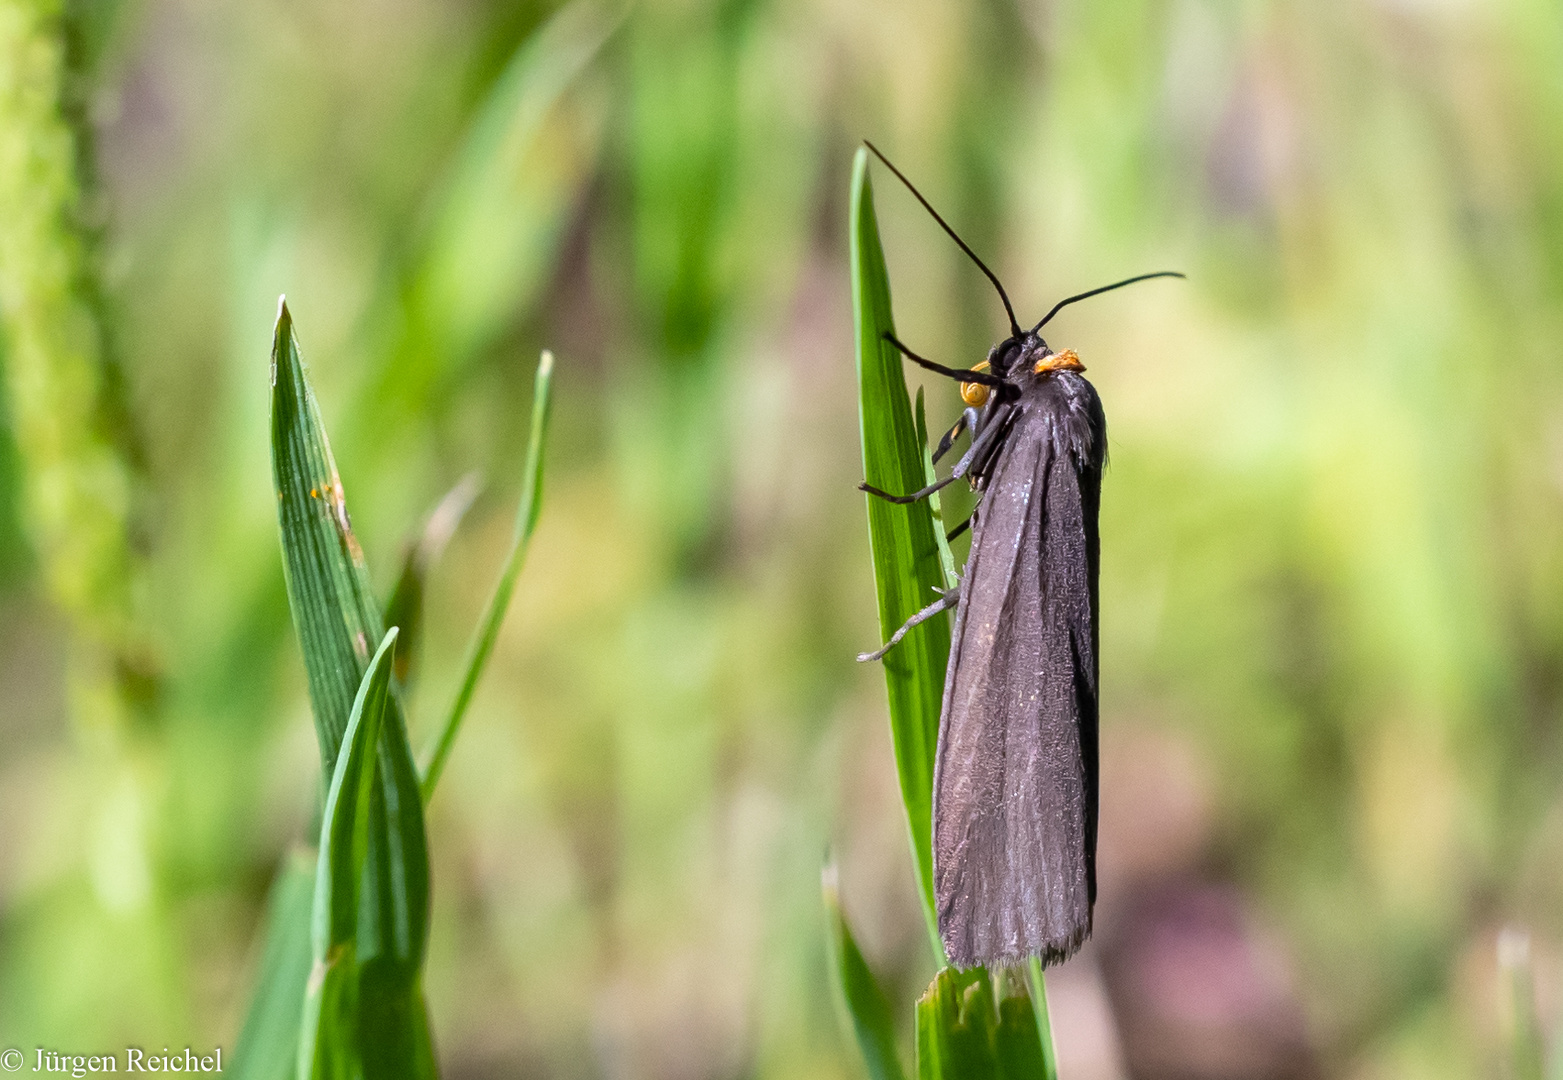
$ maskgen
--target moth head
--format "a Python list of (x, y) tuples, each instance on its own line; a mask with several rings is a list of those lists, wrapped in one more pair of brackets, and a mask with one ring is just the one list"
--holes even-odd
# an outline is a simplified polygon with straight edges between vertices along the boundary
[(1072, 349), (1056, 354), (1038, 333), (1032, 331), (1005, 340), (990, 350), (989, 361), (995, 373), (1010, 380), (1032, 374), (1039, 375), (1054, 370), (1084, 370)]
[(987, 361), (979, 367), (992, 369), (993, 373), (1001, 377), (1006, 377), (1018, 369), (1023, 356), (1032, 344), (1033, 334), (1009, 337), (990, 348)]

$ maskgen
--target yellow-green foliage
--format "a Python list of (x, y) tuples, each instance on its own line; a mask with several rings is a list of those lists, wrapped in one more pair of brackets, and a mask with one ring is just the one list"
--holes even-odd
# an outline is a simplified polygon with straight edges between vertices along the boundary
[(24, 468), (25, 520), (53, 599), (65, 610), (88, 647), (77, 656), (85, 665), (81, 718), (95, 724), (114, 722), (118, 704), (112, 686), (116, 663), (133, 650), (137, 635), (131, 624), (132, 563), (127, 541), (132, 483), (125, 463), (105, 427), (104, 342), (89, 295), (89, 257), (80, 230), (83, 196), (77, 177), (77, 141), (60, 108), (66, 75), (62, 32), (63, 4), (34, 0), (0, 1), (0, 255), (0, 322), (4, 329), (3, 361), (12, 431)]
[[(887, 725), (882, 673), (851, 661), (880, 639), (861, 494), (847, 237), (851, 153), (866, 136), (904, 168), (1004, 280), (1023, 321), (1065, 295), (1148, 269), (1187, 270), (1188, 284), (1138, 287), (1065, 310), (1048, 341), (1078, 350), (1107, 408), (1110, 450), (1100, 518), (1104, 831), (1146, 842), (1103, 853), (1103, 910), (1141, 886), (1109, 879), (1128, 860), (1228, 888), (1285, 958), (1325, 1065), (1352, 1076), (1481, 1076), (1502, 1038), (1496, 928), (1526, 923), (1545, 1010), (1563, 939), (1563, 83), (1563, 22), (1545, 0), (908, 0), (660, 0), (563, 8), (556, 0), (136, 0), (87, 87), (103, 170), (107, 320), (95, 330), (70, 132), (61, 119), (60, 7), (0, 0), (0, 352), (37, 578), (0, 587), (0, 1048), (60, 1036), (231, 1045), (254, 969), (264, 896), (283, 853), (310, 828), (322, 785), (280, 559), (267, 457), (267, 348), (279, 292), (306, 329), (311, 370), (379, 600), (428, 507), (472, 468), (487, 485), (427, 583), (420, 674), (407, 702), (412, 747), (425, 748), (462, 681), (464, 649), (510, 543), (537, 351), (558, 352), (546, 511), (428, 816), (433, 901), (424, 989), (442, 1063), (454, 1074), (841, 1076), (860, 1067), (828, 996), (818, 861), (831, 844), (855, 940), (890, 1002), (910, 1002), (933, 977)], [(900, 338), (935, 361), (974, 363), (1005, 327), (992, 290), (903, 190), (875, 189)], [(109, 781), (63, 732), (61, 623), (104, 665), (136, 636), (135, 610), (168, 670), (145, 789)], [(133, 485), (103, 418), (105, 339), (122, 360), (151, 496), (143, 567), (126, 554)], [(136, 829), (148, 835), (143, 922), (108, 923), (81, 867)], [(934, 432), (956, 419), (955, 389), (912, 373)], [(1064, 1074), (1073, 1035), (1054, 1031)], [(952, 486), (947, 521), (970, 508)]]

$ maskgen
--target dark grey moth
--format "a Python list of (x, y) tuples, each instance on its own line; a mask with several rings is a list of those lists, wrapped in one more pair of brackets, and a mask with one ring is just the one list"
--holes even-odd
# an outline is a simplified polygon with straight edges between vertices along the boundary
[(933, 805), (933, 859), (938, 923), (947, 958), (958, 967), (1017, 963), (1035, 955), (1048, 965), (1071, 956), (1090, 934), (1095, 897), (1098, 788), (1098, 511), (1107, 435), (1102, 405), (1074, 351), (1054, 352), (1039, 332), (1067, 304), (1148, 278), (1183, 275), (1167, 271), (1142, 275), (1061, 300), (1030, 332), (1022, 329), (998, 280), (895, 167), (869, 145), (993, 282), (1009, 316), (1012, 335), (992, 348), (985, 363), (969, 370), (951, 369), (924, 359), (886, 335), (907, 358), (929, 370), (960, 380), (967, 408), (936, 449), (936, 463), (966, 430), (971, 443), (948, 477), (904, 496), (861, 485), (864, 491), (901, 504), (922, 499), (963, 476), (983, 495), (973, 516), (949, 535), (972, 529), (970, 552), (959, 586), (907, 621), (881, 650), (858, 657), (874, 661), (897, 644), (911, 627), (953, 607), (955, 614), (935, 758)]

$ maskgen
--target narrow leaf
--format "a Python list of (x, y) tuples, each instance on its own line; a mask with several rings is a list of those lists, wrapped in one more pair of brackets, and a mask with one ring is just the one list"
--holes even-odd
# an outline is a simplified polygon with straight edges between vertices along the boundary
[(385, 889), (375, 863), (384, 846), (375, 833), (387, 816), (375, 808), (384, 790), (376, 775), (382, 765), (380, 734), (396, 715), (391, 675), (398, 630), (388, 630), (359, 690), (327, 797), (321, 832), (312, 911), (312, 965), (304, 1003), (303, 1027), (298, 1045), (300, 1075), (323, 1080), (345, 1080), (368, 1077), (390, 1080), (426, 1080), (436, 1075), (418, 966), (384, 950), (378, 927), (366, 924), (364, 916), (382, 909), (364, 902), (365, 895)]
[(317, 962), (331, 947), (355, 940), (360, 910), (356, 901), (369, 859), (370, 807), (374, 799), (378, 759), (374, 748), (392, 700), (389, 689), (394, 647), (398, 633), (393, 627), (386, 635), (360, 686), (346, 733), (347, 756), (340, 755), (327, 793), (322, 823), (313, 914), (313, 943)]
[(553, 353), (543, 350), (535, 378), (531, 422), (521, 498), (518, 506), (511, 546), (500, 572), (498, 580), (468, 650), (463, 680), (444, 723), (434, 740), (422, 781), (422, 796), (425, 802), (431, 797), (484, 668), (494, 646), (541, 511), (545, 439), (550, 412)]
[[(875, 217), (865, 149), (860, 148), (853, 165), (850, 241), (864, 475), (868, 483), (896, 494), (923, 487), (925, 444), (918, 441), (901, 358), (883, 336), (893, 331), (889, 282)], [(883, 658), (895, 755), (929, 934), (937, 958), (944, 958), (934, 913), (931, 835), (932, 772), (950, 638), (948, 620), (934, 617), (915, 628)], [(867, 495), (868, 520), (877, 591), (882, 640), (887, 639), (906, 619), (933, 601), (946, 580), (931, 510), (926, 500), (902, 507)]]
[[(945, 535), (952, 525), (944, 518), (940, 493), (935, 492), (928, 500), (934, 527), (934, 534), (946, 588), (957, 588), (959, 580), (952, 551)], [(924, 485), (931, 485), (937, 478), (927, 431), (923, 388), (919, 386), (915, 401), (915, 435), (917, 444), (922, 448), (924, 479)]]
[(1053, 1041), (1044, 972), (1039, 958), (1033, 956), (1028, 962), (1026, 973), (1031, 1004), (1043, 1059), (1042, 1080), (1057, 1080), (1058, 1075), (1056, 1054)]
[[(279, 503), (279, 523), (290, 604), (305, 660), (325, 776), (334, 777), (340, 748), (370, 664), (370, 644), (385, 637), (361, 550), (351, 528), (346, 501), (312, 391), (308, 386), (286, 304), (280, 308), (272, 359), (273, 468)], [(420, 973), (428, 936), (429, 868), (421, 798), (399, 700), (393, 692), (386, 700), (384, 722), (377, 725), (374, 756), (378, 762), (367, 797), (362, 878), (355, 890), (358, 981), (375, 989), (370, 1005), (386, 1000), (391, 1013), (422, 1011)], [(406, 1022), (405, 1029), (427, 1042), (427, 1021), (421, 1015)], [(370, 1039), (373, 1030), (361, 1027), (361, 1038)]]
[(477, 495), (480, 487), (476, 473), (469, 473), (458, 481), (429, 514), (417, 541), (408, 546), (398, 581), (385, 607), (384, 622), (387, 627), (398, 627), (400, 633), (394, 668), (395, 680), (404, 688), (408, 686), (415, 669), (415, 658), (421, 647), (425, 588), (428, 576)]
[(239, 1080), (291, 1080), (295, 1076), (301, 1017), (300, 1009), (311, 965), (311, 920), (316, 864), (315, 853), (296, 849), (282, 861), (268, 897), (264, 934), (264, 949), (251, 1003), (235, 1048), (233, 1070)]
[(312, 967), (308, 984), (299, 1049), (300, 1076), (347, 1078), (362, 1072), (358, 1035), (358, 937), (359, 897), (367, 888), (371, 819), (377, 761), (376, 746), (391, 701), (390, 682), (397, 630), (388, 630), (358, 690), (327, 794), (322, 822), (312, 910)]
[(822, 874), (822, 885), (829, 928), (831, 960), (843, 1001), (871, 1080), (902, 1080), (904, 1073), (896, 1050), (894, 1019), (890, 1004), (858, 947), (840, 906), (835, 865), (828, 864)]
[(1001, 990), (998, 996), (998, 1020), (994, 1035), (994, 1054), (997, 1076), (1009, 1080), (1056, 1080), (1056, 1071), (1052, 1066), (1051, 1041), (1043, 1042), (1031, 996), (1028, 992), (1024, 972), (1016, 969), (1007, 969), (995, 978)]
[(379, 605), (375, 602), (362, 550), (352, 530), (342, 484), (313, 393), (306, 380), (290, 313), (284, 300), (279, 306), (271, 366), (272, 455), (285, 574), (291, 610), (303, 653), (325, 776), (330, 777), (356, 692), (382, 628)]

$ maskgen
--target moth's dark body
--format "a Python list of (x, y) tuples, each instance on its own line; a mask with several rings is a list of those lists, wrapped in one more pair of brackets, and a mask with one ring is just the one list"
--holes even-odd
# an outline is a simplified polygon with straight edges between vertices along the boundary
[(1098, 795), (1098, 509), (1106, 442), (1102, 405), (1073, 352), (1054, 354), (1039, 333), (1067, 305), (1151, 278), (1185, 276), (1172, 270), (1143, 274), (1060, 299), (1030, 331), (1022, 330), (1002, 283), (917, 190), (870, 142), (873, 150), (991, 282), (1004, 305), (1011, 332), (977, 369), (952, 369), (919, 356), (886, 332), (883, 338), (923, 368), (963, 382), (962, 397), (972, 404), (932, 457), (936, 463), (964, 428), (972, 443), (949, 477), (902, 496), (861, 483), (862, 490), (900, 504), (914, 503), (963, 475), (985, 494), (973, 518), (970, 554), (960, 587), (911, 617), (883, 647), (858, 659), (879, 659), (919, 623), (956, 607), (934, 766), (933, 855), (938, 924), (947, 956), (956, 967), (1015, 963), (1033, 955), (1050, 964), (1073, 954), (1090, 934), (1094, 901)]
[(949, 960), (957, 966), (1018, 962), (1034, 954), (1051, 963), (1072, 954), (1090, 933), (1094, 899), (1098, 793), (1097, 528), (1101, 473), (1105, 454), (1105, 421), (1098, 395), (1075, 370), (1032, 370), (1051, 353), (1040, 339), (1028, 334), (1004, 373), (1019, 395), (995, 394), (974, 425), (974, 444), (995, 424), (1001, 433), (991, 452), (971, 465), (975, 483), (984, 490), (957, 605), (935, 760), (933, 857), (939, 928)]

